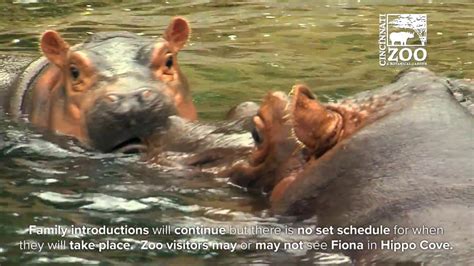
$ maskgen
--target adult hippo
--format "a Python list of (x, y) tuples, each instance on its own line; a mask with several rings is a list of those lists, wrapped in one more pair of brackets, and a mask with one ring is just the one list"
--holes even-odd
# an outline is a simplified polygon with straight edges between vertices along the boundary
[(192, 101), (187, 81), (180, 69), (177, 59), (178, 52), (183, 48), (190, 34), (190, 29), (187, 21), (179, 17), (174, 17), (164, 33), (164, 39), (156, 41), (126, 32), (111, 32), (95, 34), (82, 44), (71, 46), (55, 31), (47, 31), (41, 36), (40, 46), (44, 57), (30, 64), (9, 88), (6, 94), (4, 108), (7, 113), (15, 118), (25, 117), (35, 126), (77, 138), (81, 142), (92, 148), (105, 152), (130, 149), (141, 145), (144, 139), (154, 132), (167, 128), (169, 115), (177, 115), (190, 120), (196, 120), (196, 111)]
[[(248, 162), (238, 164), (220, 174), (230, 177), (232, 182), (242, 186), (269, 192), (272, 212), (280, 215), (317, 216), (317, 227), (347, 228), (351, 226), (362, 228), (382, 226), (389, 229), (385, 233), (367, 234), (352, 231), (347, 234), (329, 234), (320, 241), (328, 243), (329, 249), (349, 255), (356, 264), (371, 264), (428, 263), (434, 265), (472, 265), (474, 261), (472, 254), (474, 239), (472, 227), (474, 195), (473, 171), (474, 145), (474, 117), (458, 103), (449, 90), (453, 84), (424, 69), (414, 69), (400, 75), (396, 82), (376, 91), (359, 95), (352, 99), (333, 104), (320, 104), (305, 86), (295, 86), (291, 100), (281, 93), (274, 93), (267, 96), (254, 120), (255, 128), (254, 133), (256, 146)], [(394, 249), (397, 245), (410, 245), (404, 251)], [(421, 231), (422, 226), (433, 230)]]

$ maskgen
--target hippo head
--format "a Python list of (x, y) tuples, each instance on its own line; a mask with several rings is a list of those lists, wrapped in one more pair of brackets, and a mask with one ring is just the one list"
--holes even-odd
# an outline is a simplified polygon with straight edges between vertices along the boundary
[(33, 94), (34, 100), (30, 118), (33, 123), (61, 133), (75, 137), (89, 146), (104, 152), (119, 151), (128, 151), (134, 147), (142, 147), (142, 141), (155, 131), (166, 130), (168, 123), (168, 116), (177, 115), (190, 120), (196, 119), (196, 112), (191, 97), (186, 79), (180, 70), (176, 55), (185, 44), (190, 34), (189, 24), (182, 18), (174, 17), (165, 32), (163, 40), (155, 41), (126, 32), (97, 33), (84, 43), (72, 47), (54, 31), (48, 31), (43, 34), (41, 40), (41, 49), (46, 58), (52, 63), (42, 74), (36, 83)]
[(221, 175), (230, 177), (231, 182), (243, 187), (260, 189), (265, 192), (271, 192), (271, 201), (276, 201), (305, 168), (309, 161), (318, 158), (331, 149), (341, 140), (353, 131), (353, 123), (345, 121), (352, 113), (343, 109), (339, 109), (335, 106), (320, 104), (305, 85), (295, 85), (292, 90), (290, 99), (280, 92), (270, 94), (266, 96), (257, 115), (253, 118), (254, 128), (252, 134), (255, 140), (255, 145), (252, 155), (248, 158), (248, 162), (235, 165), (230, 169), (221, 173)]
[(247, 162), (236, 164), (230, 169), (221, 173), (221, 175), (230, 177), (231, 181), (237, 185), (249, 188), (254, 188), (266, 192), (270, 192), (273, 188), (287, 172), (287, 170), (298, 166), (301, 160), (298, 156), (292, 156), (297, 151), (298, 147), (297, 143), (291, 136), (291, 122), (287, 111), (289, 100), (285, 93), (279, 92), (274, 92), (267, 95), (262, 103), (260, 108), (257, 113), (253, 118), (253, 128), (251, 132), (255, 143), (253, 150)]

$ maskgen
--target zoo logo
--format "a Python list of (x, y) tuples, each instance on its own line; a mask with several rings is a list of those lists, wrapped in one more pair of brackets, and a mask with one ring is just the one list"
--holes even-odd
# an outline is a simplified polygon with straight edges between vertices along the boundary
[(379, 14), (379, 65), (382, 66), (413, 65), (426, 65), (427, 51), (425, 47), (427, 42), (427, 14)]

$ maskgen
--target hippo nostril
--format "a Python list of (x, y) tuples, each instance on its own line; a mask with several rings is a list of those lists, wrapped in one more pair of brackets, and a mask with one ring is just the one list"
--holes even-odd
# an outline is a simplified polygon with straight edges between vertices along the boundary
[(106, 99), (111, 102), (114, 103), (118, 101), (119, 100), (119, 96), (118, 96), (114, 94), (110, 94), (106, 96)]
[(141, 94), (141, 95), (143, 99), (147, 99), (147, 98), (151, 97), (152, 93), (151, 90), (147, 89), (148, 90), (144, 90)]

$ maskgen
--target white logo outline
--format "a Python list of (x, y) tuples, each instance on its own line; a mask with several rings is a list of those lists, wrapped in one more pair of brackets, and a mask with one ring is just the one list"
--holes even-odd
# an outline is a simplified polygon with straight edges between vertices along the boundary
[(379, 66), (396, 66), (419, 65), (427, 65), (426, 60), (428, 55), (426, 48), (428, 39), (427, 20), (427, 14), (379, 14), (379, 38), (378, 42), (379, 50)]

